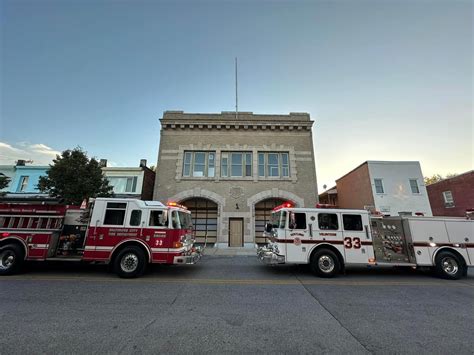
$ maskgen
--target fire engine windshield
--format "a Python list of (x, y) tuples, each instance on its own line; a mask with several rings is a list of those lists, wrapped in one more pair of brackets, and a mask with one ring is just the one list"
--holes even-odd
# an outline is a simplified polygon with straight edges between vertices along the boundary
[(286, 216), (287, 212), (285, 211), (280, 211), (272, 213), (272, 220), (271, 222), (273, 226), (273, 228), (285, 228)]
[(179, 211), (178, 213), (181, 226), (182, 229), (192, 229), (192, 224), (191, 215), (188, 213)]

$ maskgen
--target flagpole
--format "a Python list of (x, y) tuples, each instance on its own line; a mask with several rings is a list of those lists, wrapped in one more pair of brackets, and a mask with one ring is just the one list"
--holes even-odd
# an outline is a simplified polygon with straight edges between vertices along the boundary
[(235, 57), (235, 115), (236, 121), (238, 118), (238, 84), (237, 67), (237, 57)]

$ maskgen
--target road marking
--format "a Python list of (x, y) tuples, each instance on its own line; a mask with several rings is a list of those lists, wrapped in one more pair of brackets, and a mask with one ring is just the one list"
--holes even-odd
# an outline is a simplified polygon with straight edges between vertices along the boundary
[(428, 281), (424, 282), (416, 281), (370, 281), (366, 280), (362, 281), (330, 280), (283, 280), (261, 279), (194, 279), (174, 278), (170, 279), (162, 278), (149, 278), (127, 279), (96, 277), (84, 277), (80, 276), (74, 277), (46, 277), (40, 276), (38, 277), (8, 277), (0, 278), (0, 282), (11, 281), (47, 281), (98, 282), (141, 283), (171, 283), (180, 284), (185, 283), (190, 284), (225, 285), (253, 285), (257, 286), (276, 285), (300, 285), (339, 286), (421, 286), (419, 287), (434, 286), (469, 287), (474, 288), (474, 284), (469, 284), (464, 282), (452, 281)]

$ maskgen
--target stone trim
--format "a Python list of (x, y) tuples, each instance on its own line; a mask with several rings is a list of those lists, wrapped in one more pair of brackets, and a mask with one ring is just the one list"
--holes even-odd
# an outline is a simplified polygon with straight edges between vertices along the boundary
[(314, 122), (283, 123), (278, 124), (272, 123), (241, 122), (237, 123), (233, 122), (229, 124), (218, 124), (211, 122), (202, 122), (202, 124), (187, 123), (182, 123), (178, 121), (169, 121), (165, 122), (161, 121), (161, 126), (163, 130), (184, 130), (188, 129), (205, 131), (214, 130), (237, 130), (241, 129), (248, 130), (250, 129), (255, 130), (277, 130), (284, 131), (303, 130), (310, 131)]
[(201, 187), (196, 187), (196, 188), (183, 191), (176, 194), (167, 199), (168, 201), (181, 202), (191, 198), (204, 198), (212, 201), (216, 203), (218, 208), (217, 219), (217, 235), (216, 242), (221, 242), (222, 237), (223, 225), (223, 209), (226, 204), (225, 198), (218, 194), (214, 192), (204, 189), (199, 188)]
[(220, 207), (225, 206), (225, 198), (214, 192), (204, 189), (199, 188), (201, 187), (196, 187), (193, 189), (191, 189), (180, 192), (168, 198), (168, 201), (180, 202), (190, 198), (205, 198), (210, 200), (216, 203)]
[(295, 207), (304, 207), (304, 199), (291, 192), (283, 190), (276, 188), (270, 190), (266, 190), (254, 195), (247, 199), (247, 204), (251, 212), (250, 234), (252, 237), (255, 233), (255, 205), (259, 202), (271, 198), (278, 198), (292, 201), (295, 205)]

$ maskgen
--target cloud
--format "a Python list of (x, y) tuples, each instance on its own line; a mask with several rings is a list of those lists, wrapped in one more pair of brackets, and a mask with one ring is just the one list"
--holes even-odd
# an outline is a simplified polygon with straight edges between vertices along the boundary
[(40, 143), (33, 144), (25, 142), (20, 142), (15, 145), (12, 145), (5, 142), (0, 142), (0, 165), (14, 165), (17, 160), (32, 160), (34, 165), (47, 165), (52, 163), (52, 159), (56, 157), (60, 152), (44, 144)]

